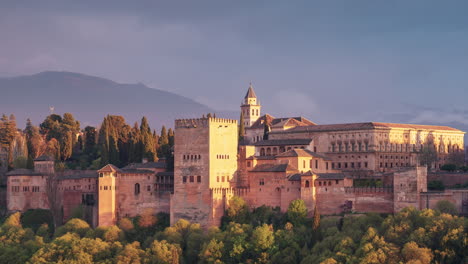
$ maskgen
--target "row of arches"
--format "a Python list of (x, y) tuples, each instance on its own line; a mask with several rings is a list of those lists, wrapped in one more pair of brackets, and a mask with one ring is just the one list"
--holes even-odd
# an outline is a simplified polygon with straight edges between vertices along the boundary
[(282, 146), (278, 147), (269, 147), (263, 148), (265, 147), (260, 148), (260, 156), (274, 156), (280, 153), (294, 149), (298, 149), (298, 148), (302, 149), (306, 148), (304, 146), (298, 147), (287, 147)]

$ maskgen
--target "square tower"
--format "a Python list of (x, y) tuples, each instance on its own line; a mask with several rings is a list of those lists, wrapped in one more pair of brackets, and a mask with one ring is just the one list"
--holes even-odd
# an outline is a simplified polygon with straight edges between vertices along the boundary
[(252, 86), (252, 84), (250, 84), (250, 85), (247, 92), (243, 102), (241, 106), (241, 110), (243, 117), (244, 121), (244, 125), (246, 128), (250, 127), (260, 118), (261, 114), (261, 106), (257, 99), (257, 97)]
[(98, 226), (111, 226), (116, 224), (116, 181), (117, 173), (121, 170), (113, 165), (109, 164), (97, 171), (99, 175), (98, 180)]
[(238, 129), (236, 120), (217, 118), (203, 118), (199, 119), (184, 119), (175, 121), (174, 169), (174, 193), (171, 199), (171, 225), (181, 219), (186, 219), (192, 222), (200, 224), (205, 227), (219, 224), (221, 218), (224, 213), (226, 203), (232, 195), (232, 189), (236, 181)]

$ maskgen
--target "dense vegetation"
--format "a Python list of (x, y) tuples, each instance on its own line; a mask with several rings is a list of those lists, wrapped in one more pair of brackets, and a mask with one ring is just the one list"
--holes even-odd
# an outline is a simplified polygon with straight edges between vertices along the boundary
[(109, 163), (119, 166), (124, 166), (133, 162), (141, 162), (143, 158), (152, 161), (165, 157), (171, 165), (172, 155), (171, 149), (174, 141), (174, 133), (172, 129), (167, 129), (163, 126), (159, 134), (150, 128), (146, 116), (141, 119), (140, 126), (137, 122), (132, 126), (128, 125), (123, 117), (110, 115), (106, 116), (98, 129), (90, 126), (80, 129), (80, 123), (70, 113), (66, 113), (62, 116), (51, 113), (39, 126), (35, 126), (28, 120), (26, 124), (26, 128), (18, 133), (16, 120), (13, 115), (9, 117), (3, 115), (0, 121), (0, 147), (8, 151), (8, 168), (32, 168), (33, 159), (45, 154), (53, 157), (58, 161), (63, 162), (65, 166), (71, 169), (79, 168), (84, 169), (97, 169)]
[[(303, 201), (297, 200), (292, 202), (286, 214), (282, 214), (278, 210), (264, 206), (251, 211), (240, 198), (234, 198), (226, 214), (221, 227), (204, 230), (198, 225), (181, 219), (174, 226), (168, 227), (168, 217), (164, 213), (154, 216), (148, 213), (133, 219), (124, 218), (116, 226), (92, 229), (86, 222), (77, 218), (72, 219), (53, 232), (49, 229), (47, 224), (31, 225), (30, 218), (16, 213), (8, 217), (0, 227), (0, 263), (201, 263), (422, 263), (462, 263), (467, 260), (467, 222), (465, 218), (432, 210), (418, 211), (412, 208), (407, 208), (395, 215), (367, 214), (329, 217), (321, 219), (317, 211), (309, 220)], [(42, 220), (47, 222), (47, 216)]]

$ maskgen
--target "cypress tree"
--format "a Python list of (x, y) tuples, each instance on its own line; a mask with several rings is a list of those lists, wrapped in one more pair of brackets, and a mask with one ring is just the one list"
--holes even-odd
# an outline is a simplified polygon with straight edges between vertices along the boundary
[(270, 129), (270, 124), (267, 118), (266, 117), (265, 115), (264, 127), (264, 131), (263, 140), (268, 140)]
[(240, 117), (240, 121), (238, 135), (238, 140), (240, 141), (244, 140), (245, 132), (245, 126), (244, 121), (245, 123), (243, 111), (241, 111)]
[(161, 146), (170, 144), (169, 143), (168, 134), (165, 126), (162, 126), (162, 127), (159, 140), (159, 145)]
[(174, 145), (174, 132), (171, 127), (170, 129), (169, 127), (168, 134), (168, 143), (170, 147), (173, 147)]
[(154, 161), (155, 159), (155, 152), (154, 139), (152, 133), (151, 135), (151, 130), (147, 121), (146, 117), (143, 117), (141, 123), (140, 128), (142, 147), (142, 156), (146, 158), (150, 161)]
[(314, 231), (318, 229), (320, 225), (320, 214), (317, 208), (317, 207), (316, 203), (314, 209), (313, 223), (313, 227), (312, 227)]

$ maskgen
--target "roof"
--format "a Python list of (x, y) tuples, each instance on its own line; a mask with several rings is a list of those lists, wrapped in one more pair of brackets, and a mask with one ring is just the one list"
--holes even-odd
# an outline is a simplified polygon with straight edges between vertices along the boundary
[(30, 169), (15, 169), (5, 174), (8, 176), (44, 176), (44, 174), (36, 172)]
[(132, 163), (122, 168), (123, 169), (137, 169), (144, 168), (142, 169), (149, 168), (166, 168), (166, 163), (164, 162), (147, 162), (145, 163)]
[(282, 163), (284, 164), (264, 164), (256, 165), (252, 172), (285, 172), (294, 170), (298, 170), (296, 168), (291, 165), (287, 163)]
[(252, 85), (253, 84), (250, 84), (247, 92), (245, 96), (245, 98), (257, 98), (253, 88)]
[(67, 174), (60, 177), (60, 178), (65, 180), (68, 179), (74, 179), (91, 178), (97, 178), (98, 176), (97, 171), (92, 172), (88, 171), (79, 172), (73, 171), (75, 172), (71, 174)]
[(424, 130), (440, 130), (458, 132), (464, 132), (462, 131), (451, 127), (445, 126), (424, 125), (406, 124), (391, 123), (369, 122), (363, 123), (356, 123), (334, 124), (318, 125), (304, 126), (300, 126), (292, 128), (289, 131), (273, 132), (270, 133), (283, 133), (306, 132), (312, 132), (335, 131), (358, 130), (370, 130), (382, 128), (384, 129), (397, 128), (409, 129)]
[(124, 168), (119, 171), (121, 173), (141, 174), (154, 174), (154, 171), (150, 170), (138, 169), (126, 169)]
[(274, 160), (277, 158), (274, 156), (251, 156), (245, 159), (250, 160), (254, 160), (252, 159), (261, 160)]
[(314, 157), (321, 158), (325, 160), (330, 160), (330, 158), (324, 155), (319, 154), (306, 149), (291, 149), (291, 150), (278, 154), (277, 157)]
[(33, 160), (36, 161), (54, 161), (54, 158), (50, 156), (46, 155), (42, 155)]
[(318, 173), (320, 174), (316, 174), (318, 175), (318, 179), (344, 179), (345, 177), (344, 173)]
[(102, 168), (99, 170), (97, 171), (100, 172), (120, 172), (121, 170), (117, 167), (111, 164), (108, 164), (106, 165)]
[(312, 140), (312, 139), (308, 138), (310, 139), (279, 139), (265, 140), (259, 141), (253, 144), (255, 146), (272, 146), (291, 145), (309, 145)]
[(288, 180), (291, 181), (299, 181), (301, 180), (301, 176), (312, 176), (312, 175), (311, 171), (310, 171), (303, 173), (299, 173), (293, 174), (288, 176)]
[(303, 117), (288, 117), (276, 118), (268, 114), (265, 114), (257, 119), (248, 129), (250, 128), (250, 129), (254, 128), (255, 129), (264, 128), (264, 124), (265, 122), (269, 123), (271, 127), (295, 126), (311, 126), (316, 125), (315, 123)]
[(160, 176), (173, 176), (174, 174), (174, 172), (170, 171), (172, 172), (159, 172), (155, 175)]

